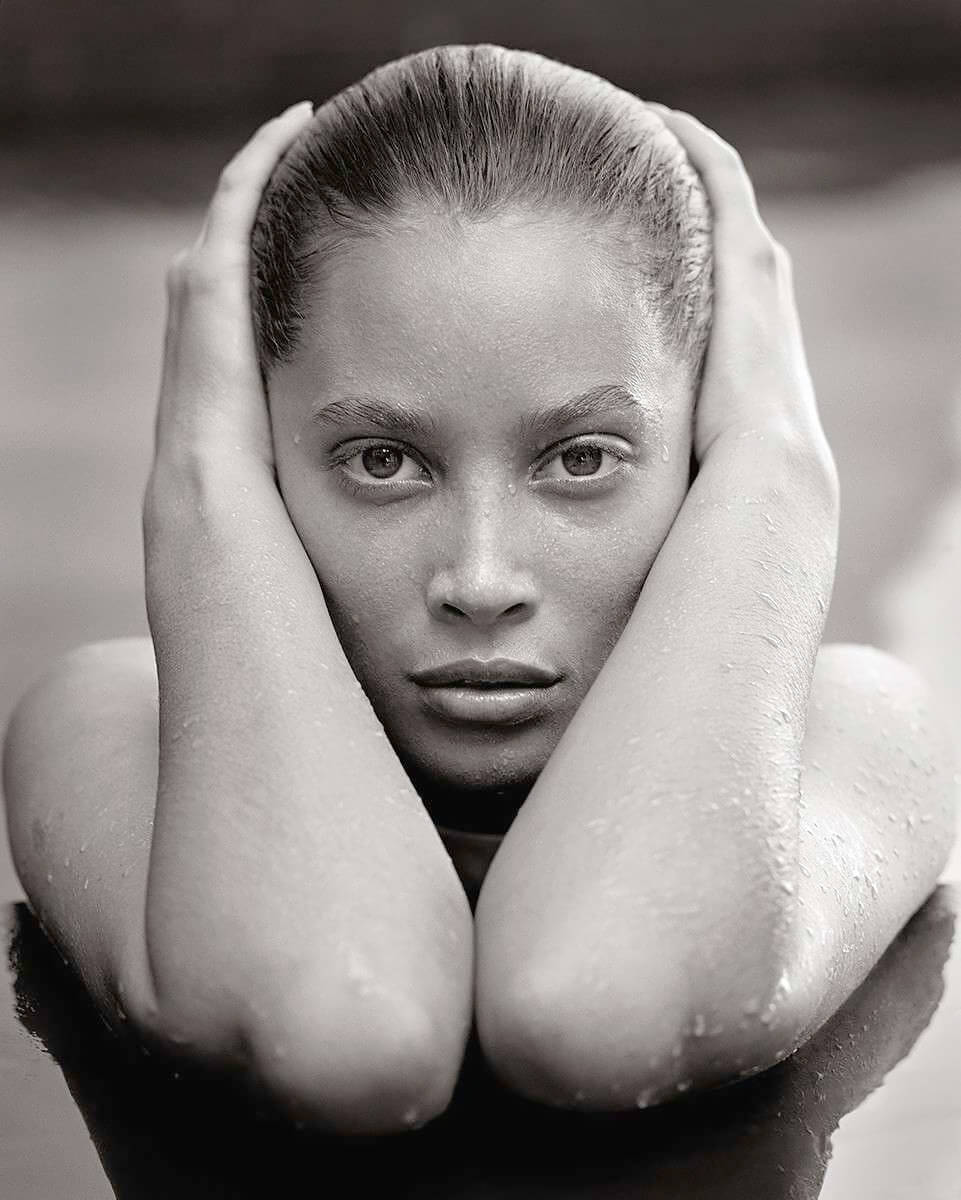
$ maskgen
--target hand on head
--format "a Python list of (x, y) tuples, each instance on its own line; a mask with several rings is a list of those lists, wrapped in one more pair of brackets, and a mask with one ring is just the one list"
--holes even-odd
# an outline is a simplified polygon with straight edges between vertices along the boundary
[(819, 420), (814, 391), (808, 370), (794, 294), (791, 262), (787, 250), (775, 240), (759, 214), (752, 184), (738, 152), (691, 115), (649, 103), (678, 138), (703, 181), (713, 210), (714, 306), (712, 330), (696, 409), (694, 447), (698, 462), (703, 462), (711, 447), (721, 436), (764, 436), (766, 432), (790, 438), (803, 447), (832, 478), (836, 477), (833, 460)]
[(155, 456), (157, 463), (189, 461), (193, 456), (226, 456), (238, 463), (274, 470), (267, 406), (255, 351), (249, 296), (250, 235), (263, 191), (278, 161), (312, 117), (311, 102), (301, 102), (263, 125), (224, 168), (196, 244), (176, 256), (168, 271), (168, 319), (161, 389), (157, 415)]

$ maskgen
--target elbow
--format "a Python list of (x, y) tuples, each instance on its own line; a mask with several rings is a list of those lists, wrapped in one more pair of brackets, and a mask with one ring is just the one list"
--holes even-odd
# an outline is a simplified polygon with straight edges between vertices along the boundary
[(209, 996), (201, 1010), (193, 996), (165, 993), (161, 1003), (126, 989), (126, 1015), (135, 1034), (156, 1052), (196, 1063), (235, 1082), (256, 1105), (300, 1126), (343, 1135), (392, 1134), (419, 1128), (447, 1109), (458, 1078), (464, 1045), (450, 1046), (428, 1014), (406, 998), (336, 995), (328, 983), (322, 990), (291, 989), (280, 1001), (245, 998), (240, 1011), (234, 1002), (213, 1003)]
[(311, 1019), (310, 1010), (287, 1014), (281, 1021), (264, 1020), (245, 1038), (251, 1077), (257, 1091), (274, 1101), (279, 1111), (294, 1122), (334, 1133), (350, 1135), (392, 1134), (419, 1128), (444, 1112), (449, 1104), (459, 1072), (460, 1054), (447, 1054), (429, 1017), (412, 1005), (399, 1003), (378, 1010), (356, 1005), (346, 1022), (333, 1029)]
[(489, 1066), (505, 1085), (530, 1100), (556, 1107), (596, 1111), (618, 1111), (662, 1104), (687, 1093), (732, 1082), (767, 1069), (792, 1053), (802, 1041), (793, 1006), (774, 989), (764, 1005), (749, 1001), (733, 1013), (714, 1002), (700, 1005), (689, 982), (671, 980), (666, 988), (663, 972), (653, 969), (652, 977), (628, 990), (614, 984), (599, 992), (556, 975), (531, 976), (510, 995), (477, 1003), (478, 1036)]
[(556, 1107), (598, 1111), (613, 1111), (662, 1102), (684, 1083), (683, 1044), (683, 1010), (670, 1002), (654, 987), (618, 1002), (613, 986), (602, 990), (574, 985), (560, 973), (527, 971), (526, 976), (497, 996), (479, 994), (477, 1011), (478, 1035), (487, 1063), (505, 1085), (530, 1100)]

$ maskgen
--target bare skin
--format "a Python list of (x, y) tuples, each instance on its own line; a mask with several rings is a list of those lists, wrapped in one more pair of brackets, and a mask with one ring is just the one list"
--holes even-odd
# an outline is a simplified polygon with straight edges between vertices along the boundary
[[(413, 345), (402, 374), (475, 457), (445, 449), (457, 517), (418, 541), (416, 516), (442, 500), (440, 454), (419, 446), (425, 472), (405, 499), (378, 508), (326, 493), (298, 455), (308, 386), (318, 377), (310, 347), (272, 383), (269, 410), (258, 379), (247, 299), (247, 242), (257, 203), (275, 161), (310, 117), (296, 108), (265, 126), (225, 171), (198, 243), (170, 269), (170, 318), (154, 462), (144, 510), (150, 642), (114, 642), (75, 651), (22, 700), (6, 737), (5, 790), (14, 860), (33, 907), (111, 1021), (174, 1051), (240, 1071), (298, 1119), (349, 1132), (395, 1131), (427, 1121), (447, 1107), (473, 1018), (493, 1070), (532, 1098), (604, 1110), (661, 1100), (766, 1068), (801, 1044), (850, 994), (931, 890), (946, 862), (953, 837), (954, 767), (949, 740), (923, 682), (897, 660), (870, 647), (820, 646), (836, 558), (837, 481), (808, 378), (785, 252), (769, 237), (735, 152), (686, 115), (663, 111), (709, 191), (715, 215), (716, 315), (692, 445), (700, 472), (688, 491), (682, 379), (637, 341), (603, 254), (589, 249), (554, 279), (546, 299), (528, 296), (529, 326), (503, 354), (517, 323), (503, 299), (515, 264), (562, 262), (564, 235), (501, 228), (502, 268), (482, 289), (484, 257), (468, 241), (436, 252), (440, 238), (367, 247), (340, 277), (358, 309), (389, 299), (391, 277), (410, 289), (410, 263), (424, 264), (424, 314), (435, 293), (452, 335), (478, 328), (494, 331), (449, 350), (481, 382), (468, 404), (449, 403), (462, 381), (415, 352), (435, 335), (376, 310), (361, 338), (368, 372)], [(411, 778), (447, 779), (467, 804), (491, 747), (473, 744), (464, 778), (452, 778), (463, 756), (362, 655), (366, 643), (391, 627), (383, 594), (397, 606), (408, 630), (415, 603), (426, 638), (469, 637), (491, 658), (518, 629), (560, 631), (577, 648), (581, 689), (554, 721), (496, 747), (502, 778), (536, 776), (487, 873), (473, 920), (464, 888)], [(575, 314), (579, 359), (630, 379), (636, 393), (655, 378), (663, 403), (666, 463), (651, 454), (607, 498), (559, 500), (552, 480), (560, 469), (538, 459), (538, 474), (496, 479), (505, 403), (531, 409), (546, 364), (559, 362), (571, 338), (537, 303)], [(396, 579), (373, 578), (334, 557), (357, 527), (390, 532), (409, 552)], [(553, 525), (607, 549), (565, 597), (564, 578), (549, 576)], [(615, 625), (575, 644), (585, 614), (576, 606), (600, 573)], [(604, 503), (637, 515), (622, 548), (600, 536)], [(367, 622), (353, 647), (344, 629), (364, 593)], [(360, 369), (350, 356), (350, 328), (337, 341), (344, 380)], [(631, 444), (633, 432), (599, 422), (608, 438)], [(489, 412), (477, 410), (482, 396), (499, 396)]]

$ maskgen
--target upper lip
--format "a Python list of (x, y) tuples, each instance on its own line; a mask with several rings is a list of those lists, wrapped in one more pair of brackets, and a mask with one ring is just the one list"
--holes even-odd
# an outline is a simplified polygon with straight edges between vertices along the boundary
[(459, 684), (507, 684), (545, 687), (557, 682), (560, 677), (557, 673), (538, 665), (504, 658), (498, 658), (490, 660), (464, 659), (412, 673), (409, 677), (423, 686), (447, 686)]

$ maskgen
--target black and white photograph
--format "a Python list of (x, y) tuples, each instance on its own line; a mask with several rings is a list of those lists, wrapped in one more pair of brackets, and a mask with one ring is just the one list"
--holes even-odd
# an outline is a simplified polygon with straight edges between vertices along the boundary
[(961, 4), (956, 0), (686, 0), (336, 2), (0, 0), (0, 1200), (202, 1200), (349, 1194), (407, 1200), (956, 1200), (961, 1193), (961, 852), (955, 839), (961, 774)]

